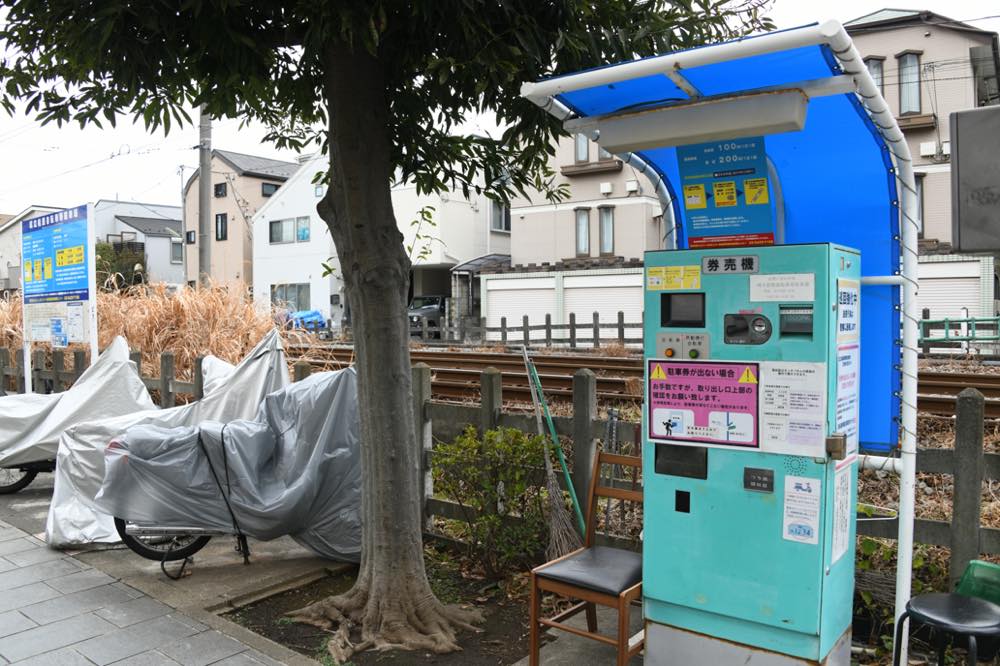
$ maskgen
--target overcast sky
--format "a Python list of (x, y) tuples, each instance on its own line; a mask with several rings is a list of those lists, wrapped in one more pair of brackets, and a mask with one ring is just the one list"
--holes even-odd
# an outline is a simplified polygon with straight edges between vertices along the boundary
[[(0, 213), (16, 213), (33, 204), (66, 207), (107, 198), (180, 205), (181, 168), (188, 177), (197, 163), (197, 126), (172, 130), (169, 136), (147, 134), (142, 126), (123, 121), (114, 129), (42, 126), (23, 116), (9, 117), (0, 111)], [(770, 13), (780, 29), (833, 18), (846, 21), (887, 6), (878, 0), (775, 0)], [(260, 143), (265, 131), (259, 127), (239, 128), (239, 120), (220, 119), (213, 126), (213, 147), (294, 161), (295, 154)], [(919, 4), (903, 4), (906, 8), (925, 9), (993, 31), (1000, 31), (1000, 18), (976, 20), (991, 14), (1000, 14), (1000, 6), (990, 0), (924, 0)], [(473, 121), (471, 126), (482, 131), (480, 124)]]

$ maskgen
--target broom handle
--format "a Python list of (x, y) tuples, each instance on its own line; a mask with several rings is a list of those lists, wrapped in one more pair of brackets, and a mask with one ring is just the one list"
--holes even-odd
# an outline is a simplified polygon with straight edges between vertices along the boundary
[(527, 348), (522, 346), (522, 352), (526, 370), (528, 377), (530, 393), (532, 398), (533, 407), (536, 420), (537, 433), (541, 436), (545, 435), (541, 411), (535, 386), (530, 373), (530, 366), (531, 362), (528, 356)]
[(586, 525), (574, 487), (571, 481), (561, 445), (549, 411), (541, 383), (534, 365), (528, 357), (530, 378), (536, 388), (546, 419), (550, 433), (550, 437), (563, 473), (581, 534), (586, 534)]

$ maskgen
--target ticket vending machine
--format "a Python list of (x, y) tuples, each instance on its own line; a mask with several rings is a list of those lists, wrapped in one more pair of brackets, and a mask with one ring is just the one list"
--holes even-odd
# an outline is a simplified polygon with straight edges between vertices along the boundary
[(647, 252), (645, 256), (645, 296), (644, 513), (643, 582), (647, 664), (677, 666), (696, 664), (849, 664), (854, 571), (858, 420), (860, 255), (852, 249), (827, 244)]

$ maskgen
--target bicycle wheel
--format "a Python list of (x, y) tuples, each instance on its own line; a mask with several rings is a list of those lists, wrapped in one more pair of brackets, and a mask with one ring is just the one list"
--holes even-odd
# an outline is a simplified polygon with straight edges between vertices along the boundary
[(9, 494), (16, 493), (30, 484), (38, 474), (38, 471), (19, 468), (0, 468), (0, 494)]
[(151, 536), (145, 536), (131, 535), (126, 532), (126, 521), (115, 516), (114, 521), (117, 532), (125, 545), (134, 552), (144, 558), (160, 562), (182, 560), (194, 554), (204, 547), (210, 540), (211, 536), (198, 536), (181, 534), (170, 536), (159, 535)]

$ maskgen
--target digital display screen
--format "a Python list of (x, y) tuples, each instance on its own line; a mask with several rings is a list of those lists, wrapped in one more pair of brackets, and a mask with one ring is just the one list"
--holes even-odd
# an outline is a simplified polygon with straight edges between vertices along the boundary
[(661, 327), (705, 327), (705, 293), (672, 293), (662, 295), (661, 308)]

